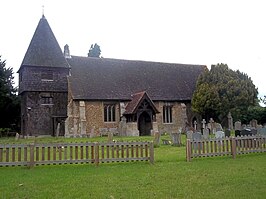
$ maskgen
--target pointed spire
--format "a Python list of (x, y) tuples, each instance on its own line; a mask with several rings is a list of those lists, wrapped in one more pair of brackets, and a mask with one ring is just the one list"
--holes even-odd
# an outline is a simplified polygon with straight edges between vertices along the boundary
[(56, 67), (61, 67), (68, 68), (69, 66), (65, 58), (64, 57), (60, 47), (48, 23), (47, 19), (43, 15), (39, 22), (26, 53), (21, 66), (25, 65), (30, 66), (35, 66)]

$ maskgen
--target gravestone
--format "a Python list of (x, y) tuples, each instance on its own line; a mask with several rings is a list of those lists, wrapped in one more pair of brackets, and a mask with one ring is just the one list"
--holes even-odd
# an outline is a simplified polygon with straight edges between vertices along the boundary
[(106, 142), (111, 143), (113, 142), (113, 132), (109, 131), (108, 132), (108, 141)]
[(215, 123), (215, 127), (216, 131), (223, 131), (223, 129), (220, 123)]
[(209, 133), (214, 134), (214, 127), (215, 129), (214, 124), (215, 123), (213, 119), (214, 118), (210, 118), (209, 122), (210, 126), (209, 125), (210, 131), (211, 132)]
[(243, 136), (251, 136), (252, 134), (250, 129), (243, 129), (242, 131), (241, 129), (240, 135)]
[(188, 132), (187, 130), (186, 136), (187, 134), (187, 139), (192, 139), (192, 136), (193, 132), (194, 131), (190, 130)]
[(242, 130), (241, 123), (242, 122), (238, 121), (236, 122), (235, 123), (235, 129), (234, 127), (235, 131), (237, 130), (240, 131)]
[(224, 138), (225, 137), (225, 133), (222, 131), (219, 131), (215, 132), (215, 138), (220, 139)]
[(197, 130), (197, 121), (195, 119), (194, 124), (194, 129)]
[(228, 129), (231, 130), (233, 129), (233, 119), (230, 111), (227, 116), (228, 120)]
[(262, 136), (266, 136), (266, 128), (260, 128), (262, 129), (258, 129), (258, 134)]
[(209, 129), (203, 129), (203, 139), (208, 139), (209, 137)]
[(202, 129), (205, 129), (206, 127), (206, 120), (204, 118), (202, 121)]
[(171, 133), (172, 142), (173, 144), (171, 145), (176, 146), (181, 146), (181, 133), (177, 132), (179, 133)]
[(194, 141), (198, 140), (202, 140), (202, 134), (200, 132), (196, 132), (192, 134), (192, 138)]
[[(202, 134), (200, 132), (196, 132), (192, 134), (192, 137), (193, 141), (201, 141), (202, 139)], [(199, 147), (198, 143), (193, 143), (193, 148), (196, 150), (198, 150), (198, 145)], [(202, 148), (202, 144), (200, 144), (200, 150)]]
[(235, 137), (241, 136), (242, 125), (240, 121), (236, 121), (238, 122), (235, 122)]
[(154, 133), (154, 144), (155, 146), (159, 146), (160, 144), (160, 133), (158, 131)]
[(60, 136), (59, 135), (60, 129), (60, 123), (57, 124), (56, 133), (56, 137)]
[(261, 125), (257, 125), (257, 130), (263, 128), (263, 126)]
[(20, 135), (17, 133), (16, 132), (15, 140), (17, 141), (19, 139)]
[(100, 136), (104, 136), (108, 135), (108, 128), (99, 128)]
[(95, 128), (93, 128), (95, 127), (91, 128), (90, 137), (91, 138), (95, 137)]
[(226, 129), (225, 132), (225, 137), (230, 137), (230, 135), (231, 131), (228, 129)]
[(118, 135), (118, 129), (116, 128), (109, 128), (108, 131), (113, 132), (111, 133), (115, 136)]
[(253, 119), (250, 121), (250, 125), (252, 129), (253, 128), (256, 129), (258, 125), (257, 122), (257, 120)]

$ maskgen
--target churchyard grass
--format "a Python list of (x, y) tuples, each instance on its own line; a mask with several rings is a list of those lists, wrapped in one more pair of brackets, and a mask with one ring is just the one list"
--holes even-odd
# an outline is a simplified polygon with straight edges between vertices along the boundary
[[(161, 145), (155, 149), (155, 165), (146, 162), (112, 163), (101, 164), (97, 167), (92, 164), (77, 164), (36, 166), (30, 170), (26, 167), (0, 167), (0, 198), (265, 198), (266, 192), (266, 154), (264, 153), (241, 155), (234, 159), (229, 156), (222, 157), (204, 158), (195, 159), (191, 162), (186, 162), (185, 151), (185, 146), (179, 147), (175, 147), (168, 145)], [(106, 141), (107, 137), (91, 139), (39, 138), (34, 142), (65, 142)], [(115, 140), (132, 141), (151, 141), (153, 137), (125, 138), (114, 137)], [(23, 142), (32, 142), (32, 140), (24, 140), (14, 141), (14, 139), (5, 139), (1, 138), (0, 143)], [(185, 138), (183, 137), (182, 142), (185, 143)]]

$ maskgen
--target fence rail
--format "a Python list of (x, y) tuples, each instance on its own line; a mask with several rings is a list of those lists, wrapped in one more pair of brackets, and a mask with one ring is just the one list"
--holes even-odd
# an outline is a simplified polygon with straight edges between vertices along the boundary
[(154, 164), (154, 150), (153, 143), (147, 142), (130, 142), (108, 143), (88, 143), (54, 143), (44, 144), (40, 143), (24, 144), (0, 144), (0, 166), (27, 166), (32, 167), (35, 165), (58, 164), (86, 163), (93, 163), (97, 166), (99, 163), (112, 162), (145, 161), (149, 161)]
[(236, 158), (236, 155), (251, 153), (266, 152), (266, 137), (256, 136), (243, 136), (239, 137), (228, 137), (221, 139), (217, 139), (197, 140), (193, 140), (187, 139), (186, 150), (186, 155), (187, 161), (191, 161), (192, 158), (203, 157), (221, 156), (230, 155), (234, 158)]

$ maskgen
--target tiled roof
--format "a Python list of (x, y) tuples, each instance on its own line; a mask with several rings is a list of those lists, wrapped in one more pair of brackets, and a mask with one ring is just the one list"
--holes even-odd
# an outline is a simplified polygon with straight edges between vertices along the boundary
[(153, 109), (155, 113), (159, 113), (159, 112), (154, 104), (145, 91), (144, 91), (137, 93), (132, 96), (132, 100), (128, 103), (125, 109), (124, 115), (125, 114), (132, 114), (136, 113), (137, 109), (142, 101), (146, 98), (150, 105)]
[(155, 62), (139, 61), (121, 60), (117, 59), (99, 58), (72, 56), (73, 57), (67, 60), (71, 68), (71, 76), (69, 77), (70, 87), (73, 97), (73, 99), (92, 100), (131, 100), (131, 95), (143, 91), (147, 92), (152, 100), (178, 101), (191, 100), (196, 84), (198, 76), (205, 70), (206, 66), (200, 65), (196, 65), (176, 64)]
[(26, 53), (21, 65), (21, 67), (24, 66), (35, 66), (56, 67), (69, 67), (68, 63), (64, 57), (60, 47), (48, 23), (47, 19), (43, 16), (40, 20), (33, 36)]

